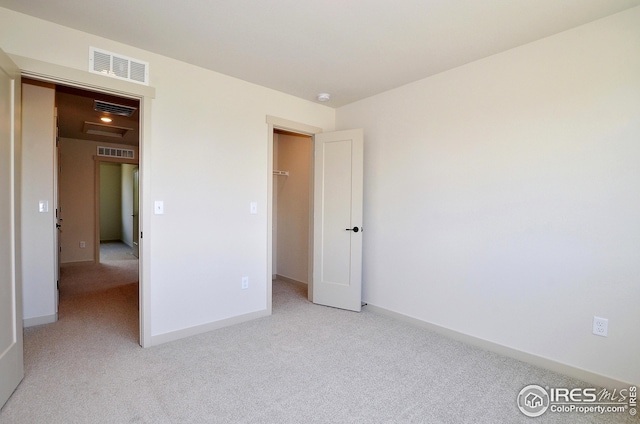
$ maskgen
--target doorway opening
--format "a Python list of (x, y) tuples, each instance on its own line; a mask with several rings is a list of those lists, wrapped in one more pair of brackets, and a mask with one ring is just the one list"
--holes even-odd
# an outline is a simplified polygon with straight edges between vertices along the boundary
[[(314, 135), (321, 133), (321, 128), (308, 125), (272, 116), (267, 116), (266, 121), (268, 125), (268, 164), (267, 227), (267, 293), (266, 306), (268, 313), (272, 314), (273, 288), (273, 281), (278, 275), (287, 278), (288, 268), (282, 268), (278, 270), (279, 257), (283, 257), (283, 252), (278, 252), (278, 227), (289, 226), (290, 222), (285, 222), (283, 217), (278, 221), (278, 203), (277, 192), (279, 185), (288, 184), (279, 180), (293, 177), (289, 168), (289, 176), (273, 171), (288, 171), (277, 167), (286, 166), (286, 162), (278, 161), (279, 139), (289, 139), (283, 143), (294, 143), (294, 149), (290, 150), (284, 147), (285, 152), (290, 153), (294, 151), (299, 155), (299, 150), (305, 149), (308, 144), (309, 156), (307, 160), (302, 160), (303, 172), (307, 174), (308, 182), (308, 189), (306, 194), (300, 194), (306, 199), (298, 199), (297, 206), (306, 201), (308, 205), (307, 222), (307, 246), (302, 248), (306, 253), (306, 280), (303, 273), (305, 266), (297, 268), (294, 275), (301, 279), (293, 283), (302, 287), (301, 292), (306, 292), (306, 296), (309, 301), (313, 301), (313, 245), (314, 229), (313, 225), (314, 197), (314, 161), (313, 157), (314, 145)], [(304, 219), (304, 214), (298, 210), (296, 214), (298, 218), (298, 230), (290, 232), (297, 238), (297, 247), (304, 239), (304, 223), (299, 222)], [(303, 193), (303, 188), (298, 187), (298, 192)], [(295, 185), (293, 178), (290, 186)], [(301, 163), (293, 163), (300, 167)], [(300, 259), (300, 253), (295, 256)]]
[[(56, 84), (55, 95), (57, 112), (58, 180), (59, 257), (60, 273), (60, 318), (64, 318), (66, 309), (83, 308), (82, 301), (86, 299), (102, 304), (110, 304), (111, 308), (85, 318), (89, 320), (120, 320), (123, 334), (139, 339), (140, 317), (136, 306), (139, 302), (139, 280), (140, 270), (138, 257), (134, 255), (133, 241), (138, 239), (132, 232), (137, 230), (137, 220), (138, 188), (134, 187), (139, 161), (140, 129), (139, 100)], [(109, 311), (121, 310), (111, 317)]]
[(139, 225), (138, 221), (139, 211), (139, 188), (138, 167), (136, 163), (96, 160), (96, 201), (96, 217), (95, 222), (98, 247), (95, 251), (96, 262), (103, 263), (110, 260), (119, 259), (127, 259), (136, 260), (139, 256)]
[(313, 143), (310, 135), (283, 130), (275, 128), (273, 132), (273, 157), (272, 218), (272, 280), (295, 285), (300, 293), (309, 299), (309, 284), (313, 258), (310, 245), (313, 232), (313, 181), (312, 177), (313, 161)]
[[(148, 282), (150, 278), (149, 260), (150, 250), (148, 243), (144, 242), (142, 235), (145, 228), (149, 213), (145, 205), (149, 204), (149, 192), (146, 188), (150, 185), (150, 154), (152, 147), (148, 141), (151, 127), (151, 107), (155, 94), (155, 88), (137, 84), (127, 84), (117, 80), (74, 70), (66, 67), (39, 61), (24, 58), (19, 65), (22, 79), (31, 79), (46, 84), (52, 84), (71, 89), (77, 89), (89, 91), (103, 95), (111, 95), (117, 98), (136, 101), (139, 105), (138, 113), (139, 131), (137, 138), (139, 149), (140, 183), (140, 241), (139, 245), (140, 253), (138, 280), (138, 307), (137, 320), (139, 324), (137, 331), (139, 335), (138, 343), (143, 347), (150, 347), (153, 343), (151, 333), (151, 303), (150, 288)], [(91, 244), (86, 244), (87, 250), (91, 250)], [(52, 284), (55, 288), (56, 281), (53, 277)], [(57, 183), (52, 186), (57, 187)]]
[[(126, 263), (117, 257), (108, 262), (100, 260), (100, 233), (99, 229), (100, 205), (118, 204), (117, 219), (121, 220), (120, 233), (127, 233), (127, 239), (119, 235), (120, 242), (133, 240), (133, 227), (132, 219), (134, 203), (138, 203), (138, 191), (133, 189), (133, 174), (138, 165), (140, 117), (138, 113), (140, 101), (45, 81), (23, 78), (23, 84), (38, 86), (38, 90), (30, 90), (29, 101), (33, 103), (44, 104), (40, 99), (52, 99), (50, 106), (41, 108), (40, 117), (25, 124), (38, 126), (38, 122), (48, 122), (53, 117), (53, 131), (42, 131), (42, 142), (38, 144), (39, 154), (53, 159), (53, 207), (56, 225), (54, 250), (55, 278), (51, 283), (55, 288), (56, 315), (61, 319), (76, 317), (79, 311), (87, 310), (100, 319), (115, 320), (128, 319), (126, 325), (118, 325), (119, 331), (136, 341), (140, 340), (142, 319), (137, 307), (140, 302), (140, 270), (138, 258), (133, 256)], [(119, 199), (100, 202), (100, 163), (107, 163), (117, 169), (119, 181), (107, 184), (108, 191), (119, 194)], [(126, 313), (112, 317), (95, 307), (86, 308), (86, 301), (107, 305), (115, 299)], [(98, 109), (97, 102), (123, 104), (135, 111), (128, 117)], [(104, 152), (113, 152), (112, 158)]]

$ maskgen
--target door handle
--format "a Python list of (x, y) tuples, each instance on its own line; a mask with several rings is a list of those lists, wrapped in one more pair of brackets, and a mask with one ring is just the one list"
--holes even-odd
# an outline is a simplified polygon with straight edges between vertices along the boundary
[(360, 229), (356, 226), (352, 227), (354, 228), (347, 228), (346, 231), (352, 231), (356, 233), (360, 231)]

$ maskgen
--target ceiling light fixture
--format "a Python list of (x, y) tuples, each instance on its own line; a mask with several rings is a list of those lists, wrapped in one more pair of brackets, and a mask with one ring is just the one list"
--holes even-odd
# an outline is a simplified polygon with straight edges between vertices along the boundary
[(101, 117), (100, 120), (106, 123), (108, 123), (112, 122), (112, 119), (108, 117)]
[(330, 100), (330, 94), (328, 93), (319, 93), (317, 96), (317, 100), (321, 102), (326, 102)]

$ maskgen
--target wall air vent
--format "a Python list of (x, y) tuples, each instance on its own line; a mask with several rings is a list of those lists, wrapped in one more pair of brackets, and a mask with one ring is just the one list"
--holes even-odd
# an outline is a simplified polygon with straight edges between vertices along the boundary
[(94, 110), (100, 112), (104, 112), (108, 113), (122, 116), (131, 117), (137, 108), (103, 101), (99, 100), (94, 100)]
[(98, 146), (97, 149), (97, 156), (110, 157), (123, 158), (127, 158), (134, 159), (134, 150), (125, 149), (117, 148), (112, 148), (108, 147)]
[(125, 56), (90, 47), (89, 68), (89, 72), (101, 74), (115, 78), (142, 84), (149, 85), (148, 78), (148, 63), (137, 59), (133, 59)]

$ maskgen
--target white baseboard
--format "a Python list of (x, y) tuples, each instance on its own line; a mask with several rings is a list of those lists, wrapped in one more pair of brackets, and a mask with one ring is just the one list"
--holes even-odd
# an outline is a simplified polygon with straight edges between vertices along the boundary
[(212, 331), (218, 329), (264, 317), (270, 315), (267, 310), (263, 310), (213, 322), (197, 326), (157, 335), (152, 335), (150, 346), (155, 346), (188, 337)]
[(72, 266), (79, 265), (94, 264), (96, 261), (93, 259), (89, 259), (87, 260), (77, 261), (67, 262), (63, 262), (62, 261), (61, 266)]
[(614, 389), (615, 388), (627, 387), (631, 385), (638, 385), (639, 382), (632, 383), (623, 381), (566, 364), (547, 358), (536, 355), (463, 333), (393, 311), (373, 305), (367, 304), (366, 308), (372, 312), (386, 315), (435, 332), (447, 337), (496, 353), (542, 368), (562, 374), (594, 385), (598, 387)]
[(306, 285), (304, 286), (308, 285), (308, 283), (303, 281), (301, 281), (287, 277), (283, 276), (279, 274), (275, 274), (274, 280), (275, 279), (276, 279), (287, 282), (301, 284)]
[(44, 316), (28, 318), (23, 318), (23, 326), (24, 328), (41, 325), (46, 324), (54, 323), (58, 321), (58, 314)]

